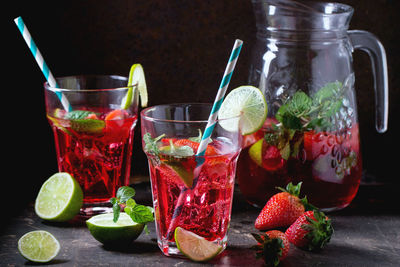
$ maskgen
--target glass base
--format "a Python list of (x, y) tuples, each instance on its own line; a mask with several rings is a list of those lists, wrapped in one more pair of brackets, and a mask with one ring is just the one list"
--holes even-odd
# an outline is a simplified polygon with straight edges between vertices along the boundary
[[(325, 213), (328, 213), (341, 210), (347, 207), (350, 203), (345, 203), (347, 204), (340, 205), (340, 206), (324, 208), (320, 208), (321, 211)], [(261, 209), (263, 208), (263, 207), (256, 204), (248, 201), (248, 203), (254, 207)]]
[[(158, 239), (158, 246), (165, 256), (168, 256), (182, 258), (187, 258), (185, 255), (180, 252), (175, 242), (168, 241), (167, 239), (162, 238), (162, 240)], [(227, 235), (225, 235), (223, 239), (218, 239), (212, 242), (216, 244), (222, 245), (222, 249), (220, 253), (222, 253), (225, 249), (227, 245)]]
[(347, 207), (350, 203), (348, 203), (341, 205), (342, 206), (327, 208), (321, 208), (320, 210), (325, 213), (328, 213), (336, 211), (341, 210)]
[(84, 203), (79, 213), (79, 217), (87, 219), (93, 216), (101, 214), (108, 213), (112, 212), (112, 207), (111, 203), (107, 202), (104, 202), (100, 203)]

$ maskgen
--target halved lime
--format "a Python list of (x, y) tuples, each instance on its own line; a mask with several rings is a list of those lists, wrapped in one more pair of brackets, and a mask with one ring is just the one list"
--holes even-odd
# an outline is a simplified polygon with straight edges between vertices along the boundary
[(88, 220), (86, 222), (88, 228), (93, 237), (100, 242), (106, 245), (126, 245), (130, 243), (138, 237), (142, 232), (144, 228), (144, 224), (140, 224), (133, 221), (127, 213), (121, 212), (118, 221), (116, 222), (113, 221), (113, 213), (109, 213), (97, 215), (92, 217)]
[[(139, 64), (133, 64), (131, 67), (129, 75), (128, 86), (134, 86), (136, 83), (139, 93), (142, 107), (146, 107), (148, 102), (148, 97), (147, 88), (143, 67)], [(132, 103), (134, 98), (133, 91), (133, 87), (130, 87), (127, 93), (123, 99), (121, 103), (121, 108), (124, 109), (128, 109)]]
[(218, 255), (222, 250), (223, 247), (220, 245), (207, 240), (204, 238), (190, 231), (188, 231), (178, 226), (175, 230), (174, 235), (175, 241), (178, 248), (182, 253), (190, 259), (194, 261), (206, 261), (211, 259)]
[(60, 172), (53, 175), (43, 183), (35, 202), (35, 213), (41, 218), (45, 220), (62, 222), (63, 221), (68, 221), (78, 214), (83, 202), (83, 192), (77, 181), (69, 174), (65, 172)]
[(243, 135), (247, 135), (253, 133), (261, 128), (267, 116), (267, 112), (268, 112), (266, 100), (262, 92), (257, 88), (253, 86), (240, 86), (240, 87), (233, 89), (225, 98), (220, 108), (218, 117), (220, 120), (220, 124), (226, 131), (234, 131), (238, 129), (239, 120), (235, 123), (230, 120), (223, 120), (225, 119), (240, 116), (240, 128)]
[(260, 139), (250, 147), (248, 152), (250, 157), (258, 166), (262, 167), (262, 151), (263, 139)]
[(28, 260), (35, 262), (48, 262), (54, 258), (58, 253), (60, 249), (60, 245), (56, 238), (50, 233), (42, 230), (32, 231), (27, 233), (20, 238), (18, 242), (18, 249), (21, 255)]

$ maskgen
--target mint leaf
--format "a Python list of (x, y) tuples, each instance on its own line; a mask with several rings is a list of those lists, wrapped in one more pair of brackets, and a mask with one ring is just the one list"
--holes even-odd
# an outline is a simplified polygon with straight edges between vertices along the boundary
[(193, 149), (189, 146), (183, 145), (185, 146), (176, 146), (174, 145), (172, 140), (169, 140), (170, 144), (171, 145), (162, 147), (160, 150), (163, 154), (169, 155), (177, 157), (187, 157), (195, 155)]
[(120, 203), (124, 203), (126, 202), (133, 197), (134, 197), (135, 193), (135, 190), (131, 187), (127, 186), (123, 186), (118, 189), (117, 194), (116, 196)]
[(297, 130), (301, 130), (303, 126), (300, 118), (296, 116), (289, 113), (285, 113), (282, 117), (281, 121), (284, 127), (290, 129)]
[(91, 114), (95, 114), (94, 112), (85, 110), (73, 110), (75, 111), (68, 112), (65, 117), (66, 119), (73, 120), (83, 119), (87, 117)]
[(143, 136), (143, 140), (145, 144), (144, 151), (150, 153), (154, 155), (158, 155), (160, 152), (159, 148), (158, 147), (157, 142), (165, 136), (165, 134), (163, 134), (155, 138), (152, 138), (150, 133), (145, 133)]
[(305, 93), (301, 91), (297, 91), (292, 97), (290, 101), (288, 103), (287, 110), (285, 111), (289, 112), (292, 115), (298, 117), (304, 116), (308, 115), (312, 105), (312, 99)]
[(117, 199), (118, 198), (111, 198), (110, 201), (112, 203), (113, 215), (113, 222), (117, 222), (119, 218), (120, 212), (120, 208), (119, 203)]
[(337, 81), (336, 82), (328, 83), (314, 94), (313, 97), (313, 101), (315, 105), (321, 104), (323, 102), (332, 98), (336, 95), (340, 94), (340, 92), (342, 89), (342, 83)]
[(151, 209), (149, 209), (149, 207), (142, 205), (136, 204), (135, 206), (128, 211), (125, 212), (131, 217), (134, 222), (139, 223), (144, 223), (153, 222), (154, 220), (153, 213)]

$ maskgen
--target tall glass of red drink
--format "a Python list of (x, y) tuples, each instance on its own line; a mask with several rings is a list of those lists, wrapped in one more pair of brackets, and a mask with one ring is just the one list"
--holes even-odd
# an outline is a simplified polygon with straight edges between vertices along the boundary
[[(217, 122), (204, 156), (195, 156), (201, 139), (201, 132), (205, 129), (212, 106), (207, 104), (172, 104), (152, 107), (146, 109), (141, 112), (141, 119), (143, 148), (148, 158), (156, 223), (158, 244), (165, 256), (181, 254), (175, 245), (174, 234), (175, 227), (179, 226), (203, 237), (210, 241), (226, 246), (228, 228), (230, 223), (236, 164), (241, 147), (241, 136), (239, 131), (229, 132), (223, 129)], [(232, 123), (239, 118), (232, 118)]]
[[(70, 173), (79, 183), (84, 193), (84, 202), (81, 212), (81, 216), (89, 216), (110, 210), (109, 198), (115, 197), (116, 191), (120, 186), (128, 185), (130, 172), (132, 147), (134, 130), (137, 121), (138, 101), (137, 86), (127, 86), (128, 78), (119, 76), (95, 75), (91, 76), (74, 76), (57, 78), (58, 88), (51, 87), (48, 83), (44, 83), (47, 117), (54, 133), (59, 171)], [(70, 105), (70, 110), (65, 110), (58, 99), (61, 94), (67, 99)], [(132, 96), (127, 103), (127, 95)], [(128, 94), (129, 90), (133, 94)]]

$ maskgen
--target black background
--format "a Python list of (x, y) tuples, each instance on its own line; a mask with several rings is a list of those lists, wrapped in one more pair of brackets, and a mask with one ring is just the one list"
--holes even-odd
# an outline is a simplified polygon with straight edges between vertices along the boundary
[[(149, 105), (177, 102), (212, 102), (214, 98), (234, 41), (237, 37), (245, 42), (230, 85), (230, 89), (247, 83), (250, 53), (255, 37), (255, 25), (251, 0), (111, 0), (88, 0), (84, 1), (14, 1), (4, 8), (7, 14), (2, 35), (4, 74), (2, 92), (2, 127), (4, 147), (1, 152), (6, 160), (2, 165), (1, 200), (6, 210), (15, 211), (35, 197), (43, 181), (57, 171), (53, 136), (45, 116), (43, 86), (44, 78), (15, 24), (13, 19), (21, 15), (54, 76), (62, 76), (80, 74), (111, 74), (128, 75), (130, 66), (134, 63), (141, 63), (145, 71), (149, 95)], [(352, 5), (355, 9), (350, 28), (370, 31), (376, 35), (385, 46), (388, 60), (390, 96), (389, 115), (389, 130), (382, 135), (375, 131), (373, 80), (368, 54), (358, 51), (353, 53), (363, 162), (366, 173), (377, 177), (378, 181), (384, 183), (398, 183), (398, 144), (399, 100), (400, 82), (397, 74), (400, 70), (398, 19), (400, 7), (399, 0), (344, 0), (340, 2)], [(141, 149), (140, 124), (135, 133), (132, 176), (148, 175), (146, 159)]]

